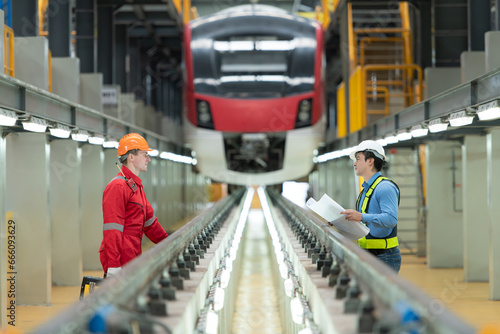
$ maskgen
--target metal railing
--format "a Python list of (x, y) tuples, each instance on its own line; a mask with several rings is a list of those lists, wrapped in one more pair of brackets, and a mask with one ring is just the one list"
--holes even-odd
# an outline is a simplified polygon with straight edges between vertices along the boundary
[(382, 310), (395, 310), (404, 305), (408, 306), (408, 311), (415, 315), (415, 326), (423, 326), (426, 333), (466, 334), (475, 332), (477, 330), (446, 309), (444, 305), (400, 277), (380, 261), (348, 239), (310, 212), (294, 204), (275, 192), (268, 191), (269, 196), (285, 217), (293, 231), (298, 234), (299, 230), (310, 232), (338, 262), (346, 266), (356, 280), (374, 300), (374, 304), (383, 309), (378, 312), (380, 317)]
[[(353, 3), (349, 2), (347, 6), (348, 21), (349, 65), (351, 75), (348, 79), (349, 83), (349, 99), (338, 104), (338, 137), (342, 137), (349, 133), (359, 130), (383, 116), (395, 113), (422, 100), (422, 71), (420, 67), (413, 63), (413, 48), (409, 9), (409, 5), (406, 1), (399, 4), (401, 27), (383, 27), (355, 28)], [(345, 94), (345, 88), (339, 89), (337, 95)], [(345, 115), (347, 101), (349, 106), (349, 116)], [(345, 127), (349, 118), (349, 130)]]
[(182, 16), (183, 22), (184, 24), (198, 17), (198, 14), (196, 8), (191, 6), (191, 0), (173, 0), (173, 3), (178, 13)]

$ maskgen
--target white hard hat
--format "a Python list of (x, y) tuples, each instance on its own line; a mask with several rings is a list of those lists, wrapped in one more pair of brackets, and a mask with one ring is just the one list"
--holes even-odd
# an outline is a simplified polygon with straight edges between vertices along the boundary
[(371, 140), (364, 140), (366, 141), (362, 141), (350, 154), (350, 158), (353, 160), (356, 160), (356, 154), (359, 152), (368, 151), (372, 152), (375, 156), (383, 160), (384, 162), (386, 159), (385, 152), (382, 146), (382, 145), (375, 141)]

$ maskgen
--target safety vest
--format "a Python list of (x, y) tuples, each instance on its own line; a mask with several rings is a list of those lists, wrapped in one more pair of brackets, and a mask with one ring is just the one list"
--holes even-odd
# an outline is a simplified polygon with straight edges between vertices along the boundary
[[(374, 236), (369, 233), (364, 237), (358, 240), (358, 244), (361, 248), (368, 249), (386, 249), (393, 248), (399, 245), (397, 237), (397, 226), (395, 226), (387, 237), (383, 238), (378, 238)], [(395, 182), (383, 176), (379, 176), (372, 184), (367, 191), (363, 200), (361, 208), (361, 213), (367, 213), (367, 211), (371, 197), (377, 185), (384, 180), (390, 181), (396, 186), (399, 191), (399, 188)], [(359, 203), (360, 203), (363, 192), (360, 192), (356, 204), (356, 208), (359, 208)], [(398, 194), (398, 204), (399, 206), (400, 199), (399, 192)]]

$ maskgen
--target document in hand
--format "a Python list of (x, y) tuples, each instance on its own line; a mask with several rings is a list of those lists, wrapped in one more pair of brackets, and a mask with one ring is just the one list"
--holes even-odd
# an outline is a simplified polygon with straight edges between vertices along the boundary
[(344, 211), (344, 208), (327, 195), (325, 193), (318, 202), (311, 198), (309, 198), (306, 204), (308, 208), (309, 208), (321, 217), (326, 220), (345, 236), (352, 240), (356, 240), (366, 236), (369, 232), (369, 228), (360, 222), (348, 221), (345, 219), (345, 215), (341, 215), (340, 212)]

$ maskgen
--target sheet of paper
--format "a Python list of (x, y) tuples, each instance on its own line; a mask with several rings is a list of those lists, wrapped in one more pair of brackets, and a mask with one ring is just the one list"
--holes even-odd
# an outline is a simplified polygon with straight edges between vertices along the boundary
[(343, 234), (343, 235), (352, 240), (356, 240), (365, 236), (369, 233), (369, 228), (360, 222), (347, 221), (344, 215), (339, 214), (345, 209), (327, 195), (325, 193), (318, 202), (311, 198), (306, 203), (307, 207), (326, 220)]

